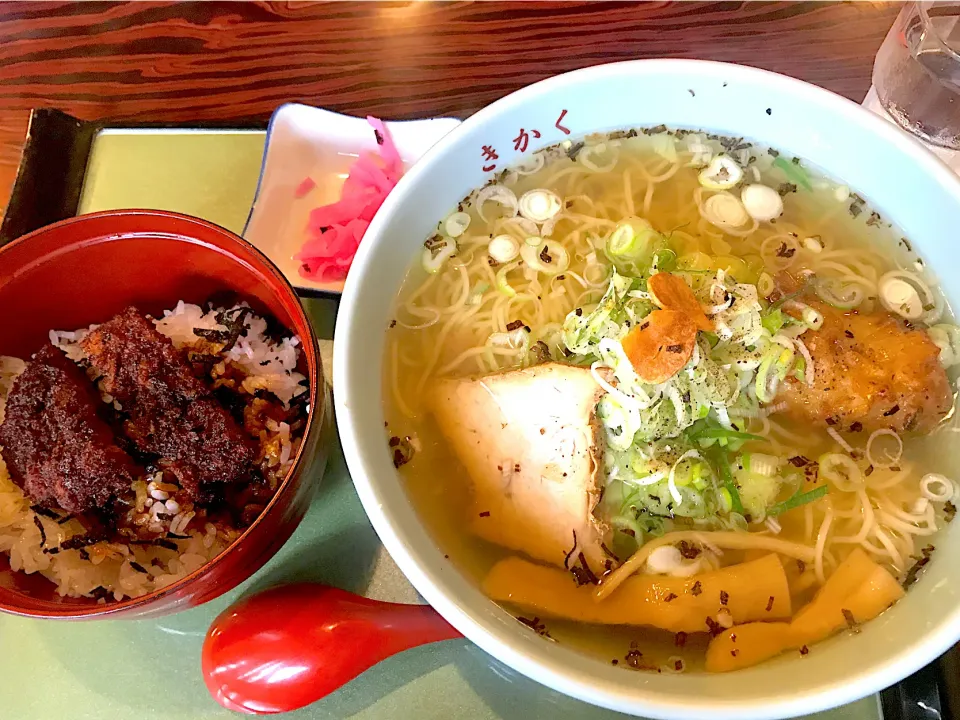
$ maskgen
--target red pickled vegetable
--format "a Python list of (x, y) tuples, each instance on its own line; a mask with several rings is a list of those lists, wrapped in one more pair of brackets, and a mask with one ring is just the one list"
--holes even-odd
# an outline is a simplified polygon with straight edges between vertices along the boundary
[[(301, 262), (300, 273), (302, 277), (323, 282), (339, 281), (345, 278), (367, 227), (386, 197), (402, 176), (403, 166), (400, 156), (385, 125), (381, 120), (368, 116), (367, 121), (374, 129), (378, 145), (378, 154), (364, 154), (354, 162), (345, 181), (338, 201), (312, 210), (307, 225), (307, 238), (295, 258)], [(311, 179), (307, 178), (296, 191), (301, 190)]]
[(316, 187), (316, 182), (310, 177), (306, 177), (297, 187), (294, 192), (295, 198), (299, 199), (305, 196)]

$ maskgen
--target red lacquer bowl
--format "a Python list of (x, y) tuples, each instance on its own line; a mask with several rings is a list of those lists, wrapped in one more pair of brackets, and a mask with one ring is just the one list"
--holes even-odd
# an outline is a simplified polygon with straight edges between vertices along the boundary
[(226, 230), (201, 220), (161, 211), (113, 211), (78, 217), (43, 228), (0, 249), (0, 354), (27, 358), (47, 340), (49, 329), (73, 329), (104, 321), (131, 304), (154, 315), (182, 301), (201, 304), (211, 299), (227, 302), (246, 300), (258, 313), (270, 315), (302, 340), (302, 370), (309, 380), (309, 415), (303, 440), (290, 472), (261, 516), (225, 552), (177, 583), (137, 599), (99, 604), (94, 600), (58, 597), (53, 584), (41, 576), (11, 571), (6, 554), (0, 554), (0, 610), (33, 617), (67, 619), (152, 616), (171, 613), (204, 603), (234, 588), (266, 563), (291, 535), (305, 513), (323, 473), (327, 450), (320, 445), (330, 415), (315, 334), (294, 290), (274, 265), (250, 244)]

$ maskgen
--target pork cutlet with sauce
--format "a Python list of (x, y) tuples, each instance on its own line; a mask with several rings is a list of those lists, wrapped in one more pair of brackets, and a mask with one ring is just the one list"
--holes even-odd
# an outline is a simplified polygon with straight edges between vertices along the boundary
[(71, 513), (81, 513), (108, 507), (115, 499), (130, 495), (132, 480), (142, 472), (133, 461), (116, 443), (111, 428), (98, 413), (99, 408), (106, 407), (81, 369), (53, 345), (47, 344), (41, 348), (14, 382), (5, 407), (5, 416), (0, 428), (0, 445), (12, 476), (34, 502), (47, 507), (58, 507)]
[(220, 493), (224, 485), (249, 476), (256, 453), (254, 442), (215, 397), (206, 383), (196, 377), (182, 352), (176, 349), (168, 338), (157, 331), (153, 323), (135, 308), (131, 307), (89, 333), (80, 343), (101, 378), (103, 390), (114, 397), (128, 417), (125, 423), (125, 432), (141, 452), (161, 457), (161, 466), (175, 474), (183, 488), (198, 500), (205, 500)]

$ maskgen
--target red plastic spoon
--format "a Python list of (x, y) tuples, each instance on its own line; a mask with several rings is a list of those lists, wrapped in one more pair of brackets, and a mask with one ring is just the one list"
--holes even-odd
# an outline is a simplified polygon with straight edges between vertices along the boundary
[(202, 672), (209, 691), (220, 704), (231, 710), (253, 714), (279, 713), (294, 710), (321, 699), (387, 657), (418, 645), (463, 637), (429, 606), (398, 604), (375, 601), (341, 590), (317, 584), (297, 584), (274, 588), (245, 598), (218, 616), (205, 637), (202, 654)]

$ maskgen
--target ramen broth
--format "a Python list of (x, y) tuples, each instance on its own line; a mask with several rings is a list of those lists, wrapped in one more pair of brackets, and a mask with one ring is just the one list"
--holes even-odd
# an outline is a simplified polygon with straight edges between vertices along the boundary
[[(391, 452), (420, 516), (451, 563), (481, 584), (499, 561), (528, 551), (481, 539), (468, 529), (477, 510), (470, 472), (431, 410), (430, 399), (438, 382), (557, 363), (578, 365), (608, 380), (604, 387), (630, 395), (620, 407), (617, 394), (596, 406), (604, 436), (599, 482), (602, 496), (592, 511), (609, 529), (611, 560), (597, 574), (600, 585), (654, 572), (653, 559), (627, 571), (623, 564), (646, 543), (679, 531), (697, 531), (697, 559), (670, 557), (663, 576), (683, 577), (683, 567), (702, 573), (760, 557), (763, 548), (713, 547), (710, 532), (782, 539), (811, 558), (779, 555), (791, 587), (794, 617), (856, 547), (903, 585), (913, 583), (941, 528), (953, 518), (957, 467), (952, 393), (934, 412), (927, 405), (901, 429), (885, 430), (886, 409), (878, 425), (860, 429), (859, 415), (812, 419), (794, 411), (799, 401), (786, 395), (788, 386), (807, 399), (821, 356), (808, 358), (818, 323), (844, 322), (848, 314), (895, 319), (889, 333), (925, 332), (940, 348), (939, 362), (950, 367), (956, 360), (956, 329), (935, 280), (903, 236), (843, 183), (830, 179), (803, 161), (742, 140), (660, 128), (586, 137), (541, 151), (469, 196), (439, 225), (401, 287), (386, 345), (384, 397)], [(509, 605), (505, 606), (533, 631), (622, 667), (668, 672), (701, 668), (711, 632), (675, 632), (647, 627), (587, 624)], [(715, 332), (698, 332), (693, 358), (664, 383), (643, 381), (643, 359), (627, 365), (628, 334), (653, 311), (666, 312), (649, 279), (662, 271), (682, 280), (698, 300)], [(742, 382), (736, 401), (720, 400), (695, 376), (719, 350), (723, 392)], [(630, 401), (660, 392), (665, 415), (645, 408), (639, 427), (618, 415)], [(607, 318), (597, 338), (586, 321), (611, 302), (612, 285), (624, 281), (618, 318)], [(763, 337), (736, 347), (737, 333), (760, 317)], [(952, 390), (955, 373), (948, 368), (950, 386), (936, 372), (918, 381)], [(732, 315), (734, 306), (757, 300), (755, 315)], [(732, 326), (733, 338), (712, 342)], [(710, 401), (697, 400), (705, 386)]]

